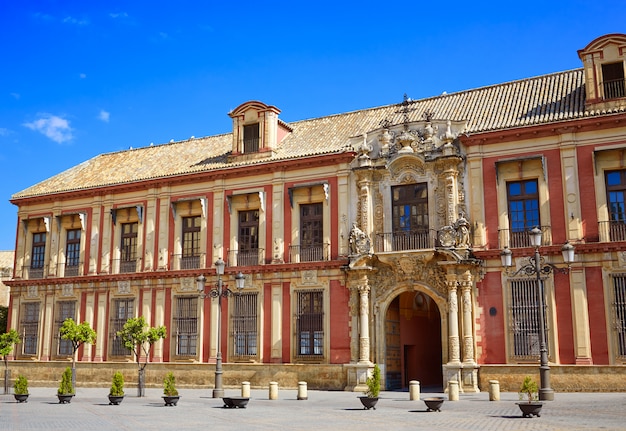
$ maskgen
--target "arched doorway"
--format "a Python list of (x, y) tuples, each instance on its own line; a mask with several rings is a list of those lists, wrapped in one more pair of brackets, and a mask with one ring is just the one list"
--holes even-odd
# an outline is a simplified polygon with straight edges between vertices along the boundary
[(411, 380), (418, 380), (422, 387), (442, 388), (443, 384), (442, 363), (441, 317), (438, 306), (432, 298), (424, 293), (412, 291), (402, 293), (393, 299), (387, 310), (385, 318), (386, 366), (386, 390), (394, 390), (407, 388)]

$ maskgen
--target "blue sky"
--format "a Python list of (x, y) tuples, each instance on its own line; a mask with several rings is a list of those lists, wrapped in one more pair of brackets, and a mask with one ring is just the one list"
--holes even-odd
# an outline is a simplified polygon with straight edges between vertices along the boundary
[(230, 132), (232, 124), (227, 112), (248, 100), (259, 100), (283, 110), (279, 118), (288, 122), (401, 102), (404, 94), (416, 99), (582, 67), (576, 53), (599, 35), (626, 32), (626, 0), (598, 1), (456, 2), (396, 1), (392, 2), (348, 1), (287, 2), (277, 1), (95, 1), (49, 0), (17, 1), (1, 0), (0, 7), (0, 250), (14, 249), (18, 208), (9, 202), (11, 195), (99, 154), (189, 138)]

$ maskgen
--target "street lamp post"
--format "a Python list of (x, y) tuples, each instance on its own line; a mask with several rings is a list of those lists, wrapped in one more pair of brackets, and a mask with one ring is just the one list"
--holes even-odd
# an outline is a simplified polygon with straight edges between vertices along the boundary
[[(202, 274), (196, 279), (198, 291), (201, 297), (209, 297), (218, 299), (217, 330), (217, 350), (216, 357), (215, 384), (213, 392), (213, 398), (221, 398), (224, 396), (223, 381), (222, 377), (223, 373), (222, 366), (221, 339), (221, 323), (222, 299), (233, 295), (234, 293), (223, 283), (222, 276), (224, 275), (225, 263), (220, 257), (215, 263), (217, 278), (217, 284), (205, 293), (206, 279)], [(236, 286), (239, 293), (243, 289), (245, 276), (240, 272), (235, 276)]]
[[(528, 263), (519, 268), (512, 276), (522, 273), (529, 276), (536, 275), (536, 280), (539, 312), (540, 348), (540, 379), (539, 400), (554, 401), (554, 392), (550, 384), (550, 367), (548, 363), (548, 355), (546, 335), (545, 316), (545, 299), (544, 284), (542, 279), (542, 275), (547, 275), (555, 271), (567, 273), (571, 264), (574, 260), (574, 247), (567, 241), (561, 248), (564, 262), (568, 265), (568, 268), (559, 268), (552, 264), (546, 263), (540, 255), (539, 250), (541, 246), (542, 233), (539, 228), (535, 227), (529, 231), (531, 244), (534, 249), (534, 255), (528, 258)], [(501, 253), (502, 265), (508, 270), (512, 265), (512, 251), (506, 246)]]

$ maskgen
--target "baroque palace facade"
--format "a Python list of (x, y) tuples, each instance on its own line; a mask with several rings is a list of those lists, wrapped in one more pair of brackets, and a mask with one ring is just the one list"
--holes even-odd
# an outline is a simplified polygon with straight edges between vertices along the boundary
[[(133, 360), (115, 336), (128, 317), (144, 316), (152, 326), (166, 325), (169, 336), (156, 344), (149, 362), (205, 372), (194, 383), (212, 385), (211, 365), (222, 350), (225, 384), (235, 386), (245, 379), (260, 387), (275, 379), (292, 388), (303, 379), (313, 388), (360, 389), (374, 363), (380, 364), (385, 389), (400, 389), (417, 379), (423, 386), (444, 387), (454, 379), (466, 393), (485, 389), (488, 379), (496, 378), (514, 391), (522, 374), (536, 373), (539, 355), (538, 280), (502, 267), (501, 253), (509, 250), (518, 269), (534, 254), (527, 231), (540, 227), (543, 241), (540, 251), (546, 263), (565, 270), (542, 274), (545, 297), (545, 331), (555, 390), (626, 390), (626, 101), (625, 86), (626, 34), (610, 34), (597, 39), (578, 52), (583, 68), (419, 100), (404, 99), (403, 103), (290, 123), (279, 120), (280, 109), (252, 100), (231, 111), (232, 133), (103, 154), (11, 196), (18, 209), (14, 275), (10, 282), (9, 325), (23, 336), (14, 356), (15, 364), (67, 362), (72, 348), (59, 338), (58, 328), (66, 317), (89, 322), (98, 334), (97, 342), (79, 349), (79, 364), (122, 364)], [(209, 288), (218, 282), (214, 263), (220, 258), (227, 264), (222, 280), (234, 290), (235, 273), (245, 275), (243, 290), (223, 300), (221, 315), (216, 300), (198, 293), (196, 280), (203, 275)], [(562, 262), (561, 247), (567, 242), (575, 247), (576, 259), (569, 267)]]

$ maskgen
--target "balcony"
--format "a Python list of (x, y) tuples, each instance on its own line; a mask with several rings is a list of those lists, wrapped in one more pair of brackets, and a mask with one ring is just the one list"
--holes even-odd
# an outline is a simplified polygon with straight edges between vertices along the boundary
[(600, 242), (626, 241), (626, 221), (604, 221), (599, 223), (599, 232)]
[[(499, 243), (498, 248), (503, 249), (504, 247), (515, 248), (521, 248), (532, 247), (531, 241), (531, 237), (528, 232), (529, 232), (531, 228), (521, 230), (517, 230), (513, 231), (509, 229), (498, 229), (498, 239)], [(552, 245), (551, 228), (550, 226), (538, 226), (542, 232), (542, 245)]]
[(138, 267), (138, 263), (140, 263), (140, 259), (132, 260), (115, 259), (112, 263), (113, 265), (113, 273), (119, 273), (117, 274), (126, 273), (134, 273), (139, 271)]
[(397, 231), (389, 233), (377, 233), (375, 239), (375, 253), (413, 250), (426, 250), (435, 248), (436, 238), (436, 231), (432, 230), (416, 230), (414, 231)]
[(171, 270), (180, 270), (199, 269), (204, 267), (203, 262), (205, 261), (205, 257), (204, 253), (199, 255), (194, 256), (172, 255)]
[(48, 272), (47, 266), (42, 266), (36, 265), (38, 266), (32, 266), (23, 268), (23, 278), (30, 279), (41, 279), (47, 276)]
[(303, 246), (293, 245), (289, 247), (289, 263), (312, 262), (330, 260), (330, 243), (318, 244), (320, 245)]
[(611, 99), (622, 98), (626, 96), (626, 90), (625, 81), (622, 79), (615, 79), (613, 80), (608, 80), (603, 82), (604, 98), (606, 100)]
[(227, 266), (255, 266), (264, 264), (264, 249), (257, 248), (259, 249), (241, 250), (228, 250)]

